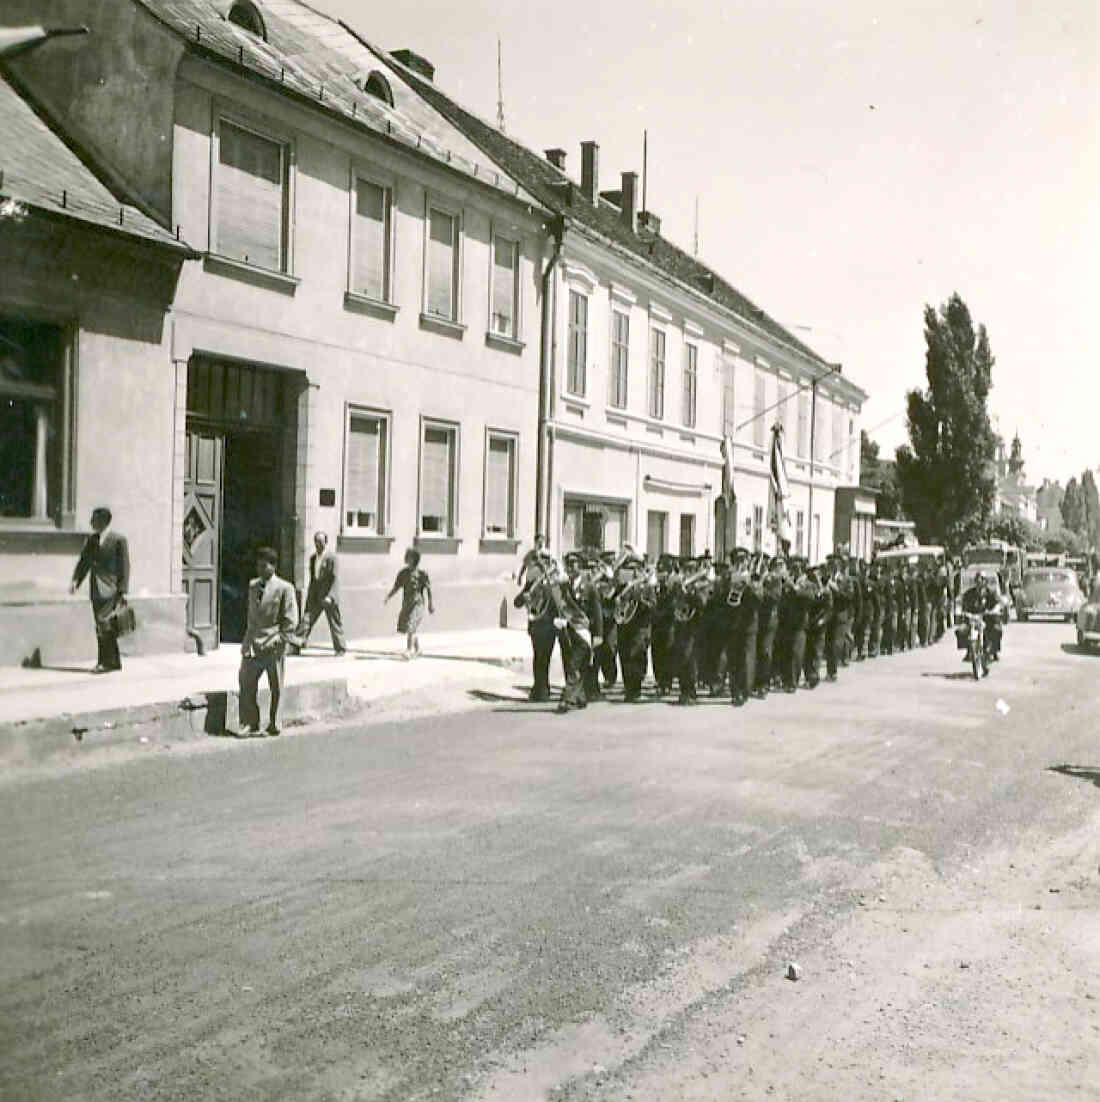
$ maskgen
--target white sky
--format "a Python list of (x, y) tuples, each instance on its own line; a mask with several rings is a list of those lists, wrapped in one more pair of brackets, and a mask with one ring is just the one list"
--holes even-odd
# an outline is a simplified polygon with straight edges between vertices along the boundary
[(601, 187), (615, 187), (621, 170), (641, 170), (643, 128), (649, 128), (649, 208), (662, 217), (664, 235), (691, 249), (696, 195), (701, 207), (701, 256), (756, 302), (830, 359), (842, 359), (846, 374), (870, 393), (864, 424), (888, 455), (905, 439), (904, 391), (924, 384), (923, 305), (941, 303), (956, 289), (989, 332), (996, 363), (991, 407), (1006, 438), (1021, 433), (1029, 479), (1067, 478), (1099, 463), (1100, 343), (1093, 305), (1100, 290), (1100, 148), (1100, 6), (1094, 0), (1000, 1), (960, 0), (883, 5), (869, 0), (697, 2), (546, 0), (510, 5), (479, 0), (377, 6), (362, 0), (311, 0), (315, 5), (352, 23), (382, 49), (413, 48), (436, 64), (438, 85), (488, 120), (496, 117), (496, 37), (503, 39), (507, 131), (538, 152), (555, 145), (567, 149), (569, 173), (579, 176), (580, 142), (590, 138), (601, 145)]

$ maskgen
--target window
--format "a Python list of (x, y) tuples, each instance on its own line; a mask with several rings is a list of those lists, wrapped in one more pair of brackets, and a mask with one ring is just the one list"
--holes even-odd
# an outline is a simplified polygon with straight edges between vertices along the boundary
[(785, 383), (779, 383), (779, 399), (781, 403), (779, 407), (777, 420), (783, 427), (783, 439), (784, 455), (792, 449), (795, 431), (795, 424), (797, 408), (790, 385)]
[(664, 415), (665, 366), (666, 346), (666, 335), (663, 330), (651, 328), (650, 336), (649, 405), (648, 403), (649, 416), (655, 419), (663, 419)]
[(611, 362), (609, 404), (616, 408), (626, 408), (628, 396), (629, 315), (622, 311), (612, 310)]
[(765, 447), (766, 431), (765, 418), (766, 396), (766, 377), (763, 371), (756, 370), (754, 374), (754, 397), (753, 444), (758, 448)]
[(262, 18), (254, 5), (244, 0), (238, 0), (231, 7), (227, 18), (229, 22), (266, 41), (266, 30)]
[(798, 400), (798, 421), (797, 444), (797, 455), (801, 458), (807, 458), (809, 454), (809, 440), (810, 394), (804, 390), (799, 393)]
[(805, 537), (805, 514), (803, 510), (796, 511), (795, 538), (795, 554), (801, 557), (804, 553)]
[(698, 349), (696, 345), (686, 343), (685, 348), (683, 379), (683, 393), (682, 397), (683, 407), (683, 424), (688, 427), (694, 428), (696, 424), (697, 407), (697, 369)]
[(47, 520), (60, 512), (61, 471), (63, 427), (62, 402), (62, 373), (65, 354), (63, 332), (56, 327), (0, 318), (0, 518)]
[(754, 553), (762, 550), (763, 536), (764, 510), (762, 505), (754, 505), (752, 519), (752, 544)]
[(367, 94), (371, 95), (392, 107), (394, 103), (393, 93), (388, 81), (379, 71), (372, 71), (368, 76), (364, 84), (363, 89)]
[(518, 339), (519, 290), (518, 273), (519, 243), (500, 237), (493, 237), (490, 315), (491, 322), (490, 332), (514, 340)]
[(679, 555), (683, 557), (694, 557), (695, 516), (691, 514), (681, 514), (680, 521)]
[(844, 447), (843, 434), (844, 410), (838, 405), (833, 407), (832, 430), (832, 441), (831, 452), (827, 459), (828, 464), (838, 469), (841, 467)]
[(585, 396), (586, 388), (587, 336), (588, 314), (588, 298), (584, 295), (571, 289), (569, 298), (568, 349), (568, 367), (566, 385), (568, 393), (581, 397)]
[(386, 533), (386, 496), (388, 465), (389, 419), (386, 414), (350, 407), (347, 414), (343, 503), (344, 531), (348, 535), (380, 536)]
[(652, 562), (665, 551), (666, 543), (665, 543), (668, 514), (660, 511), (647, 511), (647, 541), (646, 550), (647, 556)]
[(732, 439), (735, 435), (736, 422), (734, 376), (734, 364), (723, 360), (722, 367), (722, 378), (723, 382), (722, 405), (723, 435)]
[(460, 222), (456, 215), (430, 206), (428, 216), (428, 234), (425, 312), (431, 316), (454, 322), (458, 322), (459, 258), (459, 240)]
[(484, 531), (487, 538), (510, 539), (515, 537), (516, 436), (490, 431), (488, 435), (485, 477), (485, 504)]
[(357, 176), (354, 183), (354, 204), (351, 241), (350, 292), (380, 302), (389, 302), (391, 298), (391, 273), (392, 267), (391, 248), (392, 194), (389, 188)]
[(288, 143), (265, 136), (221, 117), (217, 127), (217, 159), (214, 190), (213, 249), (220, 256), (277, 272), (289, 272), (289, 176), (290, 148)]
[(825, 426), (826, 422), (826, 402), (819, 395), (814, 412), (814, 419), (813, 432), (814, 436), (813, 447), (813, 460), (817, 463), (823, 463), (826, 452)]
[(422, 425), (420, 486), (420, 512), (419, 534), (452, 539), (455, 532), (455, 511), (457, 488), (457, 426), (425, 421)]
[(812, 519), (813, 539), (812, 557), (811, 562), (817, 564), (820, 560), (821, 514), (814, 514)]

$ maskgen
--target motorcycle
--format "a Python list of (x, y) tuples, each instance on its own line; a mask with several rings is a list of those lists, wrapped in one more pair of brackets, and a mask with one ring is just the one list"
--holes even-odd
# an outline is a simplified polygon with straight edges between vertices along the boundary
[(958, 634), (959, 646), (968, 648), (965, 660), (970, 661), (975, 681), (989, 675), (992, 658), (986, 643), (986, 635), (985, 618), (983, 614), (966, 612), (964, 615), (966, 623), (961, 627)]

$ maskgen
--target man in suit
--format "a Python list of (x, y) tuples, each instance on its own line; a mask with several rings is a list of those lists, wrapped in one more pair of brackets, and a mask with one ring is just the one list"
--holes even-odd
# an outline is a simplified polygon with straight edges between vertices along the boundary
[(291, 653), (296, 653), (305, 646), (314, 625), (323, 611), (327, 620), (335, 653), (338, 657), (346, 652), (346, 646), (339, 603), (339, 590), (336, 554), (327, 548), (327, 534), (319, 530), (314, 536), (315, 552), (311, 555), (309, 563), (309, 582), (303, 616), (297, 629)]
[(249, 583), (247, 627), (241, 650), (242, 655), (239, 676), (240, 697), (239, 708), (243, 734), (258, 734), (260, 719), (257, 697), (257, 687), (261, 675), (266, 673), (270, 692), (270, 707), (267, 735), (279, 735), (278, 710), (282, 686), (285, 679), (285, 651), (288, 643), (292, 643), (298, 618), (297, 600), (292, 584), (276, 575), (277, 554), (273, 549), (264, 547), (257, 551), (257, 576)]
[(100, 674), (121, 670), (121, 662), (116, 628), (110, 615), (119, 603), (123, 601), (128, 590), (130, 567), (127, 539), (122, 535), (110, 530), (112, 515), (110, 509), (102, 506), (93, 510), (90, 523), (94, 532), (85, 542), (71, 581), (70, 593), (74, 593), (90, 573), (89, 587), (97, 639), (97, 663), (93, 672)]

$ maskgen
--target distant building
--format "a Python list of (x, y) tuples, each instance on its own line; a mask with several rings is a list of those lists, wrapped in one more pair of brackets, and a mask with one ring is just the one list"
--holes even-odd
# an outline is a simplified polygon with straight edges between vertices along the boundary
[(1065, 490), (1058, 481), (1052, 482), (1048, 479), (1044, 479), (1043, 485), (1036, 491), (1036, 507), (1038, 522), (1041, 528), (1046, 532), (1053, 535), (1061, 531), (1063, 527), (1063, 521), (1061, 511), (1061, 506)]
[(994, 513), (999, 516), (1017, 516), (1032, 523), (1038, 523), (1036, 488), (1026, 483), (1021, 455), (1021, 443), (1018, 435), (1014, 438), (1011, 452), (1006, 452), (1004, 441), (998, 437), (993, 469), (995, 484)]

